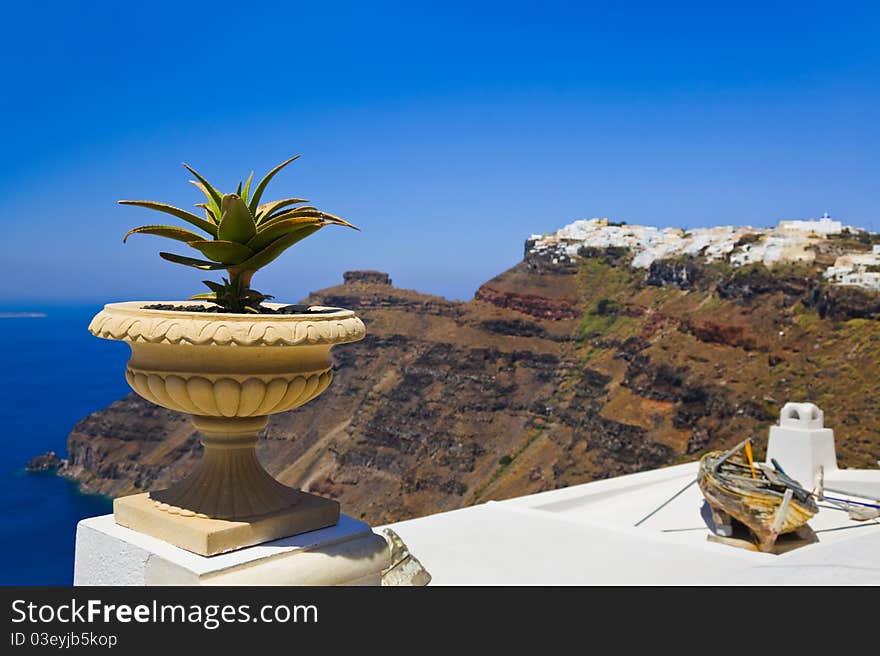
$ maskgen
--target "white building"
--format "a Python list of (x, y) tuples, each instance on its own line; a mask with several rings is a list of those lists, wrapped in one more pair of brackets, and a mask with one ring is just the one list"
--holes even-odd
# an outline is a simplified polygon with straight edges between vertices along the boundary
[(852, 273), (844, 277), (844, 280), (839, 284), (857, 286), (876, 291), (880, 291), (880, 272), (866, 272), (862, 273)]
[(836, 284), (840, 285), (857, 286), (873, 290), (880, 291), (880, 246), (875, 245), (871, 253), (851, 253), (840, 256), (836, 260), (834, 266), (828, 268), (823, 275), (827, 279)]
[(687, 231), (676, 228), (658, 228), (651, 226), (613, 224), (606, 218), (595, 218), (586, 220), (578, 220), (548, 235), (534, 235), (530, 237), (531, 253), (554, 256), (559, 259), (575, 259), (580, 248), (624, 248), (633, 253), (632, 267), (637, 268), (648, 268), (655, 260), (686, 255), (701, 255), (708, 260), (723, 258), (731, 254), (742, 237), (751, 234), (761, 234), (762, 231), (747, 227), (722, 226), (707, 228), (697, 228)]
[(768, 266), (782, 262), (803, 262), (810, 263), (815, 260), (815, 252), (809, 249), (811, 242), (807, 237), (802, 234), (793, 233), (784, 236), (772, 235), (767, 235), (760, 241), (755, 243), (742, 245), (735, 253), (731, 254), (729, 259), (732, 265), (739, 266), (754, 263), (762, 263)]
[(843, 227), (842, 222), (831, 219), (829, 214), (826, 211), (821, 218), (817, 220), (800, 220), (780, 221), (778, 225), (778, 229), (785, 232), (790, 232), (806, 234), (815, 234), (825, 236), (842, 233)]
[(776, 229), (763, 229), (746, 226), (721, 226), (686, 230), (636, 225), (620, 225), (601, 219), (578, 220), (548, 235), (532, 235), (530, 242), (531, 253), (554, 256), (557, 260), (574, 260), (582, 247), (602, 249), (614, 247), (627, 249), (633, 254), (632, 267), (639, 269), (648, 268), (656, 260), (685, 256), (699, 256), (707, 260), (728, 259), (735, 267), (759, 262), (769, 266), (781, 262), (813, 262), (816, 256), (811, 248), (815, 241), (842, 229), (841, 223), (824, 217), (817, 221), (783, 221)]

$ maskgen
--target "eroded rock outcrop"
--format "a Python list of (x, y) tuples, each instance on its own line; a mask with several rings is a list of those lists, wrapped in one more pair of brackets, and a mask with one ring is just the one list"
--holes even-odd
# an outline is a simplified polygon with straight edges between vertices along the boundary
[(392, 282), (388, 273), (372, 270), (360, 270), (356, 271), (346, 271), (343, 276), (344, 284), (350, 285), (362, 283), (366, 284), (391, 286)]
[(65, 460), (60, 458), (55, 451), (50, 451), (35, 457), (28, 461), (26, 465), (26, 471), (31, 472), (46, 472), (55, 471), (64, 466)]
[(574, 299), (549, 299), (541, 296), (530, 294), (520, 294), (501, 291), (487, 284), (480, 287), (475, 294), (475, 299), (489, 303), (500, 308), (513, 310), (540, 319), (557, 320), (578, 318), (580, 312)]
[(836, 320), (863, 319), (873, 319), (880, 318), (880, 293), (874, 293), (857, 287), (835, 286), (819, 283), (811, 286), (810, 292), (805, 298), (805, 304), (817, 311), (820, 316)]

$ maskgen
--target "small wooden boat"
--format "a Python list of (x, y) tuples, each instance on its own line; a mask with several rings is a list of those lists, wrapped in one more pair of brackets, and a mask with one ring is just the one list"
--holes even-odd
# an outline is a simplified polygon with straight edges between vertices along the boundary
[(811, 493), (777, 467), (755, 462), (743, 452), (746, 448), (751, 456), (750, 444), (747, 440), (730, 451), (713, 451), (701, 458), (698, 479), (698, 484), (712, 512), (716, 534), (725, 538), (734, 535), (731, 518), (748, 528), (758, 550), (766, 552), (773, 551), (779, 535), (796, 532), (802, 537), (812, 536), (812, 532), (806, 524), (819, 509)]

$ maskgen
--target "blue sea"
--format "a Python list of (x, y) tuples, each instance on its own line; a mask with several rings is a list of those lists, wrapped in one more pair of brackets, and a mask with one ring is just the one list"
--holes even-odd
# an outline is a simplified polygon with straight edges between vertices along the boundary
[[(124, 379), (124, 366), (129, 354), (127, 345), (93, 337), (87, 330), (90, 319), (102, 306), (71, 306), (36, 304), (2, 304), (0, 308), (0, 409), (3, 440), (0, 450), (0, 585), (72, 585), (75, 531), (77, 522), (82, 518), (111, 512), (111, 500), (104, 496), (81, 494), (73, 483), (49, 473), (27, 473), (24, 465), (33, 456), (52, 450), (65, 457), (66, 436), (78, 420), (128, 393), (129, 389)], [(41, 313), (46, 316), (16, 316), (17, 313)]]

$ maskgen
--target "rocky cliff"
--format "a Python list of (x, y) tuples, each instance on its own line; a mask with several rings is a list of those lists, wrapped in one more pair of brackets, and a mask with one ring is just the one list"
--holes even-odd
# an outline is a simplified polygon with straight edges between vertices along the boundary
[[(880, 308), (877, 294), (827, 285), (814, 265), (789, 264), (767, 269), (762, 263), (738, 268), (690, 257), (653, 261), (648, 269), (634, 269), (625, 249), (585, 249), (565, 260), (528, 251), (524, 261), (481, 286), (471, 301), (463, 303), (396, 288), (381, 272), (348, 272), (342, 285), (314, 293), (303, 302), (352, 308), (363, 318), (369, 335), (361, 342), (334, 349), (335, 379), (326, 393), (300, 409), (272, 418), (258, 452), (269, 470), (284, 482), (340, 500), (347, 513), (377, 524), (695, 459), (708, 449), (731, 445), (750, 435), (762, 444), (784, 401), (810, 400), (821, 406), (836, 434), (841, 465), (874, 467), (880, 448)], [(68, 460), (61, 473), (81, 482), (84, 489), (114, 495), (162, 487), (185, 473), (199, 456), (200, 446), (185, 417), (129, 396), (79, 422), (68, 439)]]

